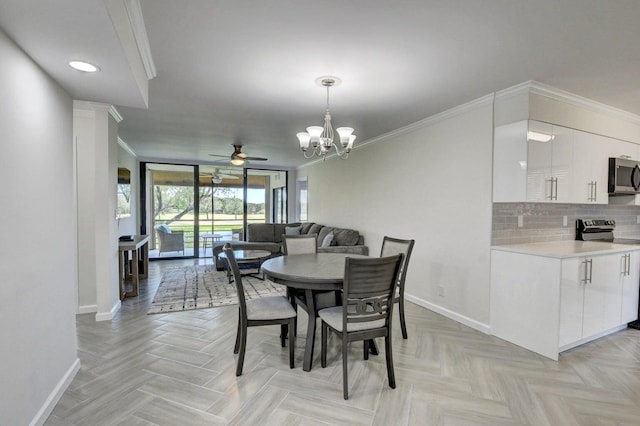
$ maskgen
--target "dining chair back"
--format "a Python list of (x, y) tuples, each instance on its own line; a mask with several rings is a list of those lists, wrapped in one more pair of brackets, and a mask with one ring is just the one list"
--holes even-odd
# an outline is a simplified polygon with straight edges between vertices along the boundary
[[(280, 324), (281, 328), (281, 344), (284, 348), (288, 332), (294, 328), (296, 312), (286, 297), (282, 296), (276, 296), (260, 297), (256, 299), (246, 300), (241, 273), (234, 255), (233, 250), (230, 245), (225, 244), (223, 249), (228, 263), (233, 275), (237, 293), (239, 309), (239, 316), (234, 353), (239, 354), (237, 362), (236, 376), (241, 376), (246, 351), (247, 327)], [(289, 350), (290, 368), (294, 368), (294, 351), (295, 345), (293, 333), (289, 337)]]
[(309, 254), (317, 253), (317, 234), (306, 234), (302, 235), (283, 235), (282, 239), (284, 251), (283, 249), (284, 255)]
[(403, 260), (398, 279), (397, 289), (394, 301), (395, 303), (399, 303), (399, 310), (401, 329), (404, 340), (408, 338), (405, 315), (405, 300), (404, 296), (405, 286), (405, 281), (409, 262), (415, 241), (414, 239), (407, 240), (384, 236), (381, 251), (380, 257), (388, 256), (401, 253), (403, 256)]
[(392, 332), (391, 321), (394, 303), (394, 297), (403, 255), (397, 254), (392, 256), (377, 258), (346, 258), (343, 291), (343, 305), (319, 310), (319, 316), (322, 321), (322, 334), (321, 363), (322, 367), (326, 367), (327, 361), (327, 340), (329, 328), (342, 337), (343, 380), (343, 392), (344, 400), (348, 399), (348, 370), (347, 365), (348, 343), (354, 341), (365, 341), (381, 337), (385, 337), (385, 350), (389, 387), (396, 388), (393, 365), (391, 336)]

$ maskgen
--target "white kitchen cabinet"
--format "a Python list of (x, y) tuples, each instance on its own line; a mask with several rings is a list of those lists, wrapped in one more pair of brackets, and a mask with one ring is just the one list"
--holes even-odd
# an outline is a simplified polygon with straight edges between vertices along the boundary
[(634, 250), (589, 256), (560, 257), (544, 256), (500, 250), (494, 247), (491, 258), (491, 334), (553, 359), (558, 359), (558, 353), (623, 328), (637, 317), (638, 301), (638, 285), (640, 277), (640, 251)]
[(640, 146), (636, 144), (629, 142), (619, 140), (608, 137), (603, 136), (599, 136), (604, 142), (605, 151), (604, 152), (607, 158), (611, 157), (626, 158), (638, 161), (640, 158)]
[(527, 188), (526, 193), (527, 201), (550, 202), (571, 202), (572, 171), (573, 157), (573, 134), (571, 129), (530, 120), (526, 137), (527, 141)]
[(640, 288), (640, 252), (634, 251), (629, 254), (628, 272), (621, 275), (622, 299), (621, 323), (627, 323), (632, 322), (638, 319), (638, 308)]
[(571, 202), (571, 194), (573, 159), (573, 135), (571, 129), (530, 120), (525, 120), (496, 127), (494, 134), (494, 189), (493, 198), (494, 202)]
[(609, 138), (577, 130), (573, 130), (573, 176), (571, 200), (574, 203), (587, 204), (585, 203), (598, 204), (608, 204), (608, 158), (609, 154), (608, 143)]

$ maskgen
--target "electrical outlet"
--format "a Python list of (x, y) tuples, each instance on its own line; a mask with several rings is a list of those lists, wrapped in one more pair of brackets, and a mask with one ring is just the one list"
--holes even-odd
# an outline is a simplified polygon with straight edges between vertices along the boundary
[(518, 227), (521, 228), (523, 227), (523, 217), (522, 215), (518, 215), (517, 220)]
[(637, 224), (640, 224), (640, 215), (638, 215), (637, 218)]
[(445, 297), (445, 289), (443, 285), (439, 285), (438, 288), (438, 296), (441, 297)]
[(566, 227), (568, 226), (568, 218), (567, 216), (563, 216), (563, 226)]

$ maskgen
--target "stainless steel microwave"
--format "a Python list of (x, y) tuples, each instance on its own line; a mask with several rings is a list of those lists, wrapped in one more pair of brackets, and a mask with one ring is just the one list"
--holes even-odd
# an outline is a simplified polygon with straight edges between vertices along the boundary
[(609, 158), (609, 165), (608, 188), (609, 195), (631, 195), (640, 193), (640, 162), (625, 158)]

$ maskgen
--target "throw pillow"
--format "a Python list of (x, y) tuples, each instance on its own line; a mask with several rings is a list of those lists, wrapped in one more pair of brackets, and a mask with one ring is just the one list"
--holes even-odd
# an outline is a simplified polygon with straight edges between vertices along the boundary
[(333, 240), (333, 236), (334, 236), (333, 232), (329, 232), (325, 237), (322, 242), (321, 247), (330, 247)]
[(285, 235), (300, 235), (301, 227), (299, 226), (295, 227), (285, 227)]
[(334, 241), (336, 241), (336, 245), (341, 246), (353, 246), (357, 244), (359, 240), (359, 235), (358, 231), (353, 230), (349, 229), (341, 229), (334, 231), (335, 235)]

